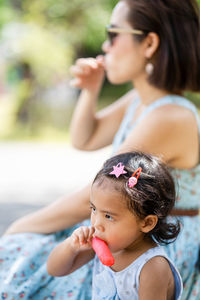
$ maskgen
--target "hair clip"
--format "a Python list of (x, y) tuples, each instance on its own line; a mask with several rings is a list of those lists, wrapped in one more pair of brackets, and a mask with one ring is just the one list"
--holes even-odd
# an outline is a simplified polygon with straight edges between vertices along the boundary
[(124, 169), (125, 166), (120, 162), (121, 163), (119, 163), (115, 166), (113, 166), (113, 171), (108, 174), (113, 175), (115, 175), (117, 179), (121, 174), (123, 174), (127, 173)]
[[(139, 167), (128, 180), (128, 186), (131, 188), (135, 186), (137, 184), (139, 176), (140, 176), (142, 169), (143, 168)], [(136, 175), (137, 173), (137, 177), (135, 177)]]

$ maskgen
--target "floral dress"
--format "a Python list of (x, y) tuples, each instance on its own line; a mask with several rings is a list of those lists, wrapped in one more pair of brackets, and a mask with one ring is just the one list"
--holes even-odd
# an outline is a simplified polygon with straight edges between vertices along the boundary
[[(0, 238), (0, 300), (8, 299), (11, 300), (28, 299), (39, 300), (48, 300), (52, 299), (61, 300), (69, 299), (74, 300), (87, 300), (91, 299), (92, 276), (92, 271), (93, 261), (92, 261), (68, 276), (60, 277), (52, 277), (47, 274), (46, 265), (47, 258), (51, 250), (81, 224), (77, 224), (77, 226), (58, 233), (48, 235), (29, 233), (23, 233), (7, 236)], [(170, 259), (174, 262), (182, 277), (184, 288), (182, 300), (200, 300), (200, 216), (194, 217), (180, 217), (182, 224), (183, 224), (181, 233), (173, 244), (164, 247)], [(200, 164), (194, 168), (189, 170), (171, 170), (177, 182), (179, 194), (176, 205), (179, 208), (189, 209), (194, 208), (200, 208)], [(160, 106), (170, 104), (185, 106), (195, 114), (200, 131), (199, 118), (196, 109), (191, 103), (182, 97), (174, 96), (167, 96), (156, 101), (149, 106), (135, 123), (131, 125), (135, 109), (139, 103), (139, 99), (133, 101), (128, 109), (123, 121), (113, 143), (114, 153), (136, 124), (142, 120), (148, 113)], [(84, 224), (89, 224), (89, 221), (85, 221)]]
[[(175, 242), (164, 247), (170, 259), (174, 262), (180, 273), (183, 281), (183, 293), (181, 299), (184, 300), (200, 300), (200, 214), (193, 217), (186, 216), (178, 217), (180, 219), (182, 226), (181, 232)], [(147, 115), (155, 109), (161, 106), (171, 104), (185, 107), (194, 113), (197, 122), (200, 138), (200, 122), (199, 115), (195, 106), (189, 101), (183, 97), (172, 95), (168, 95), (154, 102), (146, 108), (134, 124), (131, 124), (135, 110), (140, 101), (139, 98), (133, 101), (127, 111), (113, 143), (113, 149), (115, 153), (120, 145), (138, 123), (142, 121)], [(171, 172), (175, 180), (177, 187), (178, 195), (175, 207), (178, 209), (200, 209), (200, 163), (196, 167), (189, 169), (172, 169)], [(177, 217), (170, 217), (175, 219)]]

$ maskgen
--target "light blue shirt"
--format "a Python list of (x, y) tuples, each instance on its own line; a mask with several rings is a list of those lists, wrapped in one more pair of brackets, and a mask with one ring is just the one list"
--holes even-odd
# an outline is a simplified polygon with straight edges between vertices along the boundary
[(144, 265), (152, 258), (156, 256), (161, 256), (167, 259), (173, 273), (175, 284), (175, 300), (180, 300), (182, 292), (182, 281), (180, 275), (178, 271), (172, 262), (167, 256), (162, 246), (158, 246), (148, 250), (140, 256), (133, 262), (127, 267), (121, 271), (117, 272), (113, 271), (111, 268), (106, 266), (102, 264), (97, 256), (95, 257), (93, 273), (93, 293), (92, 300), (138, 300), (139, 280), (141, 271)]

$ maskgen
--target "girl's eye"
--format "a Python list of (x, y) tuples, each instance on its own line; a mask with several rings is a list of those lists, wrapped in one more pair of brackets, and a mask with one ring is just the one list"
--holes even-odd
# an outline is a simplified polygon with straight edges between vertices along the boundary
[(113, 220), (113, 217), (108, 214), (106, 214), (105, 217), (106, 218), (109, 220)]
[(96, 212), (96, 208), (95, 208), (91, 206), (90, 208), (93, 214), (94, 213)]

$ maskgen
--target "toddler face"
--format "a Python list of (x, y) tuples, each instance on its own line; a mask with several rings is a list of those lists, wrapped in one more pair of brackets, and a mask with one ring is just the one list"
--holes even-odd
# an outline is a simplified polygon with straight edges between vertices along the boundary
[(127, 207), (126, 201), (123, 197), (120, 192), (116, 191), (110, 184), (109, 179), (105, 183), (103, 182), (100, 186), (98, 183), (94, 183), (92, 187), (91, 194), (91, 199), (90, 203), (91, 209), (91, 223), (95, 230), (94, 236), (96, 236), (106, 242), (113, 253), (126, 249), (130, 249), (135, 246), (143, 240), (143, 234), (141, 230), (142, 221), (131, 212)]

